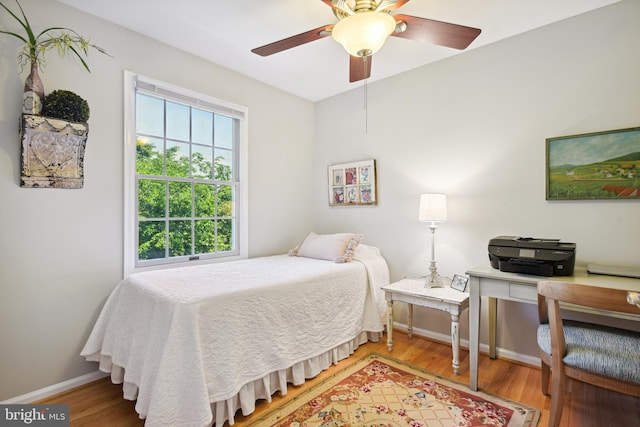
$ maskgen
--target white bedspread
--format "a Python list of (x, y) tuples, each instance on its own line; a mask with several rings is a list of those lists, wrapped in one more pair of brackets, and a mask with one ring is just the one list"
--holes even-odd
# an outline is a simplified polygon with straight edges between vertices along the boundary
[[(389, 271), (377, 248), (361, 244), (352, 263), (343, 264), (283, 255), (217, 264), (202, 265), (133, 274), (120, 282), (108, 299), (81, 354), (89, 361), (99, 361), (101, 371), (111, 372), (114, 383), (124, 383), (124, 398), (137, 399), (136, 410), (148, 425), (184, 425), (203, 426), (229, 418), (233, 424), (233, 413), (241, 405), (234, 403), (242, 388), (302, 362), (311, 360), (354, 340), (364, 332), (379, 332), (383, 331), (384, 294), (380, 287), (389, 283)], [(211, 403), (227, 401), (229, 414), (218, 413), (213, 421)]]

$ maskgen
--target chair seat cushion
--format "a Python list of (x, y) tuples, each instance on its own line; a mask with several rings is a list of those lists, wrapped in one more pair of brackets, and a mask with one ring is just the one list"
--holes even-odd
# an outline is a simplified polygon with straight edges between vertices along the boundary
[[(563, 360), (566, 365), (579, 368), (613, 378), (640, 384), (640, 333), (622, 329), (582, 322), (567, 320), (563, 320), (567, 353)], [(537, 336), (538, 346), (543, 351), (551, 356), (550, 328), (548, 324), (542, 324), (538, 327)]]

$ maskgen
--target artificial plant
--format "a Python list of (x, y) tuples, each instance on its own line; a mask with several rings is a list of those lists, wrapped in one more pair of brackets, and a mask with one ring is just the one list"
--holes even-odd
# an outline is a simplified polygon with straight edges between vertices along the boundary
[(23, 67), (28, 64), (34, 64), (41, 69), (45, 64), (45, 53), (49, 50), (56, 48), (61, 57), (65, 57), (72, 54), (76, 56), (80, 61), (85, 69), (90, 72), (90, 69), (83, 57), (88, 55), (89, 48), (93, 48), (104, 54), (108, 54), (104, 49), (96, 45), (92, 44), (85, 38), (72, 29), (65, 27), (49, 27), (36, 34), (18, 0), (15, 1), (20, 11), (20, 16), (7, 7), (3, 2), (0, 2), (0, 6), (18, 22), (24, 31), (24, 35), (13, 31), (0, 30), (0, 33), (6, 34), (17, 38), (22, 41), (24, 45), (22, 50), (18, 57), (19, 64)]

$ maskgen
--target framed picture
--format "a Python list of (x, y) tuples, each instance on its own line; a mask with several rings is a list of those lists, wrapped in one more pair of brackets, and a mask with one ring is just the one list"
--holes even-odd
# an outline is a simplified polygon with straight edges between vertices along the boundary
[(453, 276), (450, 287), (461, 292), (465, 292), (466, 290), (469, 279), (468, 277), (459, 275), (458, 276), (457, 274)]
[(374, 159), (356, 162), (332, 165), (328, 166), (328, 194), (330, 206), (371, 205), (377, 205), (376, 168)]
[(640, 127), (552, 138), (546, 139), (546, 200), (619, 199), (640, 199)]

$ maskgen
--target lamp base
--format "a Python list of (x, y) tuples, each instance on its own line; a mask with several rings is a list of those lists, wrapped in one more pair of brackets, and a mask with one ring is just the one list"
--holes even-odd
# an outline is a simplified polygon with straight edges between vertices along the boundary
[(436, 276), (427, 276), (427, 278), (425, 282), (425, 288), (439, 288), (444, 287), (443, 283), (442, 278), (441, 276), (436, 274)]
[(435, 260), (432, 260), (430, 264), (430, 274), (426, 278), (425, 284), (425, 288), (436, 288), (443, 287), (443, 283), (442, 278), (437, 272)]
[(431, 221), (429, 228), (431, 232), (431, 258), (429, 268), (429, 272), (430, 272), (427, 276), (425, 283), (425, 288), (434, 288), (443, 287), (442, 277), (438, 274), (436, 265), (435, 254), (435, 233), (437, 226), (435, 221)]

